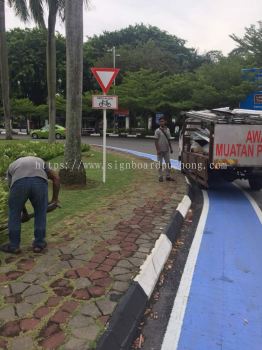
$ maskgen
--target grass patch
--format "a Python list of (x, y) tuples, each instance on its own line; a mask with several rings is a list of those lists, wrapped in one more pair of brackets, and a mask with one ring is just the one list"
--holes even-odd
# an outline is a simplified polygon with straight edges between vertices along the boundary
[[(54, 232), (61, 231), (62, 233), (64, 228), (62, 223), (65, 218), (68, 218), (80, 213), (88, 213), (106, 204), (107, 198), (112, 195), (124, 190), (126, 186), (128, 186), (138, 174), (136, 170), (122, 170), (125, 168), (129, 168), (127, 163), (130, 163), (130, 156), (120, 155), (112, 153), (107, 153), (107, 162), (108, 166), (107, 173), (107, 180), (105, 185), (102, 181), (102, 152), (96, 150), (92, 150), (87, 154), (83, 154), (83, 161), (87, 167), (86, 171), (88, 180), (87, 187), (79, 189), (75, 188), (70, 188), (62, 186), (59, 199), (61, 203), (62, 208), (48, 214), (47, 219), (47, 238)], [(22, 244), (30, 244), (33, 238), (33, 218), (31, 221), (22, 225)], [(51, 165), (56, 167), (63, 162), (63, 157), (59, 156), (50, 161)], [(1, 235), (0, 242), (6, 241), (7, 236), (2, 233)], [(49, 199), (51, 199), (52, 191), (52, 184), (49, 184)], [(32, 208), (30, 204), (27, 204), (29, 212), (32, 212)]]

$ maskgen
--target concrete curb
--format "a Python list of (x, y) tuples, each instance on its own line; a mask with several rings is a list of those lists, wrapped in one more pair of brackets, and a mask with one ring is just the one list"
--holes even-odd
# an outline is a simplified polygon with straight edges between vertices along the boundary
[(140, 273), (136, 276), (128, 290), (118, 304), (112, 316), (107, 329), (98, 341), (97, 350), (129, 350), (131, 345), (138, 325), (143, 315), (144, 311), (159, 278), (160, 274), (163, 269), (172, 249), (172, 245), (175, 241), (177, 236), (180, 231), (186, 216), (191, 206), (193, 198), (193, 191), (188, 179), (188, 192), (180, 203), (176, 209), (164, 234), (161, 234), (158, 240), (156, 241), (155, 246), (140, 269)]

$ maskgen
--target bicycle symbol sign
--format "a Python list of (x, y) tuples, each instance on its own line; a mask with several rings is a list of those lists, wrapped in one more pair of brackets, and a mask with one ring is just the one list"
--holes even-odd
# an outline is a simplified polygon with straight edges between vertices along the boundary
[(95, 109), (118, 109), (118, 97), (116, 96), (98, 95), (94, 95), (96, 96), (92, 96), (92, 108)]

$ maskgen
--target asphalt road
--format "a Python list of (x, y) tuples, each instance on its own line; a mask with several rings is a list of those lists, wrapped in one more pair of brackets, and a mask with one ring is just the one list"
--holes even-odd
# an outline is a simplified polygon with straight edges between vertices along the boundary
[[(108, 137), (107, 140), (107, 145), (109, 146), (121, 148), (129, 149), (141, 152), (154, 154), (156, 153), (154, 140), (152, 139), (144, 139), (122, 138), (118, 138)], [(102, 145), (103, 142), (102, 137), (83, 137), (82, 139), (85, 143), (98, 145)], [(174, 152), (171, 158), (173, 159), (177, 159), (178, 157), (178, 142), (174, 141), (172, 141), (173, 148)]]

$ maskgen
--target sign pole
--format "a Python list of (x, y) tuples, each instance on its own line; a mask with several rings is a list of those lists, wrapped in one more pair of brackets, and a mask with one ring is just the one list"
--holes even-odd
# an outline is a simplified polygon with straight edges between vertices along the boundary
[(106, 140), (107, 122), (107, 110), (105, 109), (103, 109), (103, 183), (106, 183)]
[(92, 96), (92, 107), (98, 109), (103, 109), (103, 183), (106, 183), (106, 166), (107, 168), (106, 159), (106, 143), (107, 121), (107, 109), (114, 109), (118, 108), (118, 100), (116, 96), (107, 96), (107, 92), (109, 91), (111, 85), (115, 79), (120, 69), (112, 68), (91, 68), (92, 72), (105, 95), (106, 96)]

